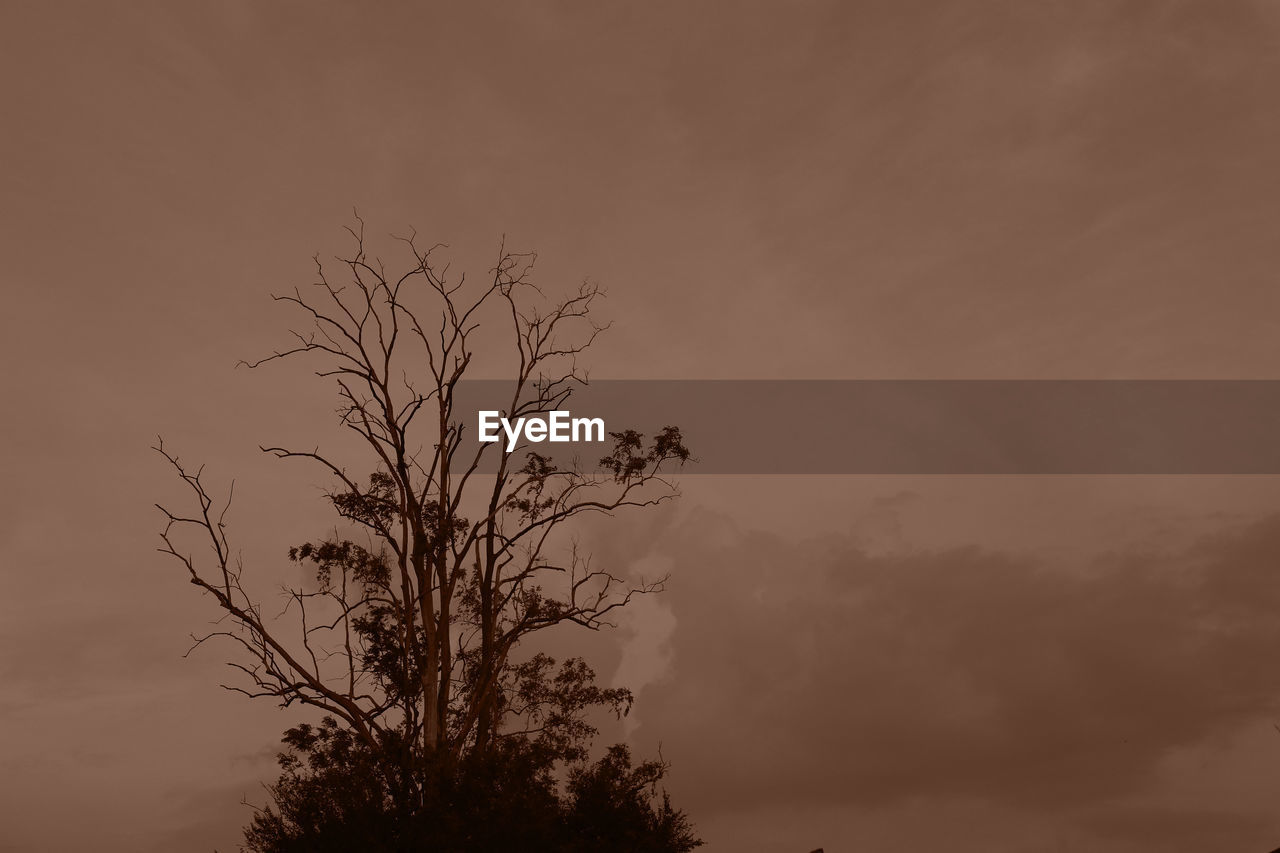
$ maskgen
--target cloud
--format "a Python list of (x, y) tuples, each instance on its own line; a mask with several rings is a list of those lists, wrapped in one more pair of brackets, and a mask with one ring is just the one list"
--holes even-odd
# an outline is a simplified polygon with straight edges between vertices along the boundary
[(674, 562), (669, 602), (676, 616), (672, 671), (639, 695), (637, 743), (661, 742), (695, 813), (778, 805), (882, 807), (924, 798), (975, 798), (1014, 808), (1064, 810), (1113, 804), (1148, 789), (1170, 749), (1198, 743), (1280, 709), (1280, 689), (1272, 667), (1280, 629), (1274, 617), (1280, 597), (1271, 575), (1280, 546), (1280, 516), (1212, 536), (1174, 554), (1152, 550), (1111, 553), (1073, 571), (1049, 568), (1030, 556), (970, 548), (872, 556), (845, 540), (829, 538), (797, 544), (775, 534), (737, 533), (722, 517), (698, 512), (667, 527), (654, 549)]

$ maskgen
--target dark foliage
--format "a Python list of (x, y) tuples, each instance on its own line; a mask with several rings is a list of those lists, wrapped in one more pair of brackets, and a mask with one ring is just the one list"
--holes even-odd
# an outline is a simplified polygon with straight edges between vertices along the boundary
[(573, 766), (564, 785), (554, 777), (555, 752), (523, 737), (502, 740), (485, 754), (472, 754), (456, 762), (444, 758), (417, 771), (425, 797), (408, 809), (395, 792), (401, 781), (385, 774), (396, 763), (378, 755), (329, 718), (319, 726), (301, 725), (284, 736), (289, 750), (280, 756), (283, 773), (271, 789), (273, 804), (259, 813), (246, 831), (246, 848), (255, 853), (332, 853), (358, 850), (373, 853), (414, 850), (438, 853), (483, 853), (518, 850), (533, 853), (584, 853), (607, 850), (622, 853), (686, 853), (700, 845), (684, 813), (672, 807), (668, 796), (658, 788), (667, 766), (657, 760), (634, 765), (627, 746), (613, 746), (600, 761)]

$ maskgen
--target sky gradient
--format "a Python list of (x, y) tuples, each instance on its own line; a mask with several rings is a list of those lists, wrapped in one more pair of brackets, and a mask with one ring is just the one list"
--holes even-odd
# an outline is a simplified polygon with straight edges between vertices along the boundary
[[(333, 441), (330, 393), (300, 366), (233, 369), (281, 344), (291, 318), (268, 294), (312, 281), (312, 255), (333, 256), (356, 207), (390, 264), (405, 230), (448, 244), (455, 269), (483, 276), (499, 245), (539, 251), (538, 283), (560, 293), (586, 278), (605, 285), (613, 328), (595, 349), (590, 370), (600, 378), (1280, 378), (1280, 5), (1272, 1), (891, 3), (385, 4), (377, 12), (331, 3), (10, 3), (0, 31), (4, 392), (0, 518), (0, 851), (232, 850), (289, 715), (217, 689), (225, 666), (216, 650), (181, 656), (212, 610), (158, 553), (156, 503), (178, 493), (151, 444), (156, 435), (238, 491), (232, 530), (265, 583), (286, 576), (285, 549), (329, 527), (316, 472), (262, 458), (257, 445)], [(639, 608), (614, 635), (556, 640), (592, 656), (606, 679), (638, 688), (636, 711), (617, 735), (673, 761), (671, 788), (715, 853), (867, 849), (889, 853), (942, 845), (962, 853), (1259, 851), (1280, 845), (1279, 623), (1280, 479), (1271, 477), (710, 477), (687, 481), (679, 506), (588, 532), (598, 559), (629, 569), (671, 568), (671, 591)]]

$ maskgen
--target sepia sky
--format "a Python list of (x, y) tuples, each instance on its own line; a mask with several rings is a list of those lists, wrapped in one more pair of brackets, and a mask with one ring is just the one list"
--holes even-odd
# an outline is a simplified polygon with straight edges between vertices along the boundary
[[(613, 328), (593, 352), (592, 375), (623, 378), (1280, 378), (1280, 4), (1276, 0), (672, 3), (337, 4), (248, 2), (91, 4), (14, 1), (0, 30), (0, 229), (4, 414), (0, 421), (0, 851), (232, 851), (291, 715), (218, 689), (226, 669), (216, 648), (181, 657), (213, 610), (158, 553), (156, 503), (179, 493), (151, 446), (156, 435), (223, 485), (238, 482), (232, 532), (267, 585), (289, 576), (284, 551), (330, 526), (316, 472), (262, 458), (257, 445), (333, 441), (327, 388), (298, 365), (233, 369), (281, 344), (291, 318), (268, 294), (313, 281), (312, 255), (333, 256), (356, 207), (390, 264), (397, 232), (448, 243), (455, 270), (484, 275), (500, 245), (539, 251), (538, 282), (551, 293), (587, 278), (605, 285)], [(621, 737), (672, 762), (671, 790), (715, 853), (948, 848), (963, 853), (1266, 851), (1280, 844), (1280, 481), (1272, 477), (708, 477), (686, 480), (680, 505), (588, 531), (597, 559), (630, 571), (671, 570), (671, 590), (636, 609), (612, 635), (556, 638), (639, 696)]]

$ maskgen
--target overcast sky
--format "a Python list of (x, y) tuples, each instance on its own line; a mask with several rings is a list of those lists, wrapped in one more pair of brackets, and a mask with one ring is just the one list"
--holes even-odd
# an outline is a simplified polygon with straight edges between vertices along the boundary
[[(0, 851), (232, 850), (289, 715), (217, 689), (225, 668), (216, 649), (181, 658), (212, 610), (156, 552), (156, 502), (177, 492), (150, 446), (156, 433), (223, 483), (238, 479), (234, 533), (262, 578), (284, 577), (284, 549), (326, 529), (316, 473), (260, 458), (258, 443), (317, 443), (333, 436), (327, 390), (297, 365), (250, 372), (232, 367), (281, 343), (290, 318), (268, 295), (313, 280), (312, 255), (338, 252), (356, 206), (390, 262), (393, 231), (449, 243), (455, 269), (484, 274), (499, 244), (539, 251), (538, 282), (551, 292), (598, 280), (615, 326), (594, 351), (593, 376), (649, 378), (1280, 378), (1280, 5), (1272, 0), (887, 2), (438, 4), (213, 3), (8, 3), (0, 40), (3, 455), (0, 532)], [(563, 640), (597, 661), (605, 678), (640, 690), (628, 737), (674, 762), (670, 788), (715, 852), (953, 849), (962, 853), (1265, 851), (1280, 844), (1280, 620), (1280, 482), (1275, 478), (721, 477), (687, 481), (680, 506), (589, 532), (599, 559), (628, 570), (671, 569), (671, 591), (639, 608), (614, 635)]]

